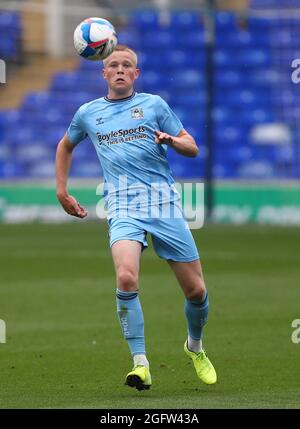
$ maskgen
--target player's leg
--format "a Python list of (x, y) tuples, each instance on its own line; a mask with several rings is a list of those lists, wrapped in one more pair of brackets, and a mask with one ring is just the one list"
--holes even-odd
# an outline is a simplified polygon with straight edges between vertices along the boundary
[(161, 218), (151, 225), (151, 230), (153, 245), (156, 252), (160, 257), (168, 261), (177, 278), (185, 296), (185, 312), (188, 324), (188, 339), (185, 345), (185, 351), (193, 360), (195, 368), (200, 379), (206, 383), (211, 384), (216, 383), (216, 375), (213, 367), (202, 348), (202, 343), (203, 329), (207, 321), (209, 304), (198, 252), (193, 237), (189, 228), (180, 212), (178, 217)]
[(208, 296), (205, 285), (200, 261), (199, 259), (191, 262), (177, 262), (169, 260), (168, 262), (174, 273), (182, 289), (185, 296), (185, 312), (188, 324), (188, 349), (197, 353), (202, 350), (202, 345), (203, 329), (207, 321), (209, 307)]
[(143, 314), (138, 294), (138, 280), (142, 247), (142, 243), (138, 241), (124, 239), (116, 242), (112, 245), (112, 253), (116, 274), (117, 287), (116, 296), (117, 311), (123, 335), (127, 342), (134, 362), (134, 369), (126, 376), (126, 384), (141, 390), (150, 388), (151, 383), (151, 379), (149, 371), (149, 364), (146, 356), (144, 332), (144, 321)]
[(162, 258), (168, 261), (176, 276), (186, 298), (185, 303), (185, 312), (188, 322), (188, 330), (189, 336), (188, 341), (189, 345), (193, 351), (198, 352), (201, 350), (201, 341), (203, 328), (207, 320), (208, 308), (208, 300), (198, 252), (192, 235), (182, 215), (177, 217), (172, 217), (160, 218), (154, 223), (151, 231), (153, 244), (156, 253)]
[(185, 313), (188, 325), (188, 337), (184, 347), (185, 352), (193, 361), (198, 377), (207, 384), (214, 384), (217, 380), (217, 376), (214, 368), (202, 347), (203, 329), (207, 322), (209, 306), (208, 296), (204, 281), (200, 259), (189, 262), (178, 262), (169, 260), (168, 262), (172, 269), (182, 289), (185, 296)]

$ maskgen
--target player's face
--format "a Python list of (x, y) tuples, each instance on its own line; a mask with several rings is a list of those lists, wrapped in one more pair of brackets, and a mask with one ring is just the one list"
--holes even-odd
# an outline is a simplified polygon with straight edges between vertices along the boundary
[(103, 70), (103, 77), (107, 80), (109, 89), (109, 94), (108, 94), (110, 98), (119, 98), (128, 96), (132, 94), (134, 81), (139, 75), (140, 71), (136, 67), (135, 58), (130, 52), (124, 51), (116, 51), (111, 54), (105, 63), (105, 67)]

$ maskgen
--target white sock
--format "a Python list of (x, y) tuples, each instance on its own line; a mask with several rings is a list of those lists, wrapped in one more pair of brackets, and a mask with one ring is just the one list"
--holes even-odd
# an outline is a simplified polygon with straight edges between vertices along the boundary
[(188, 336), (188, 349), (193, 352), (198, 353), (202, 351), (202, 340), (195, 340)]
[(138, 354), (133, 356), (134, 366), (138, 365), (142, 365), (148, 368), (149, 370), (149, 363), (146, 357), (146, 355), (142, 354)]

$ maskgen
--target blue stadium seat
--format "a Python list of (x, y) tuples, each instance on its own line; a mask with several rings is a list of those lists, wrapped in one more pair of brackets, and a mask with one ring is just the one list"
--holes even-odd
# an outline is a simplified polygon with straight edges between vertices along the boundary
[(50, 150), (49, 146), (44, 145), (42, 140), (37, 142), (30, 145), (17, 145), (14, 150), (14, 156), (16, 161), (25, 162), (23, 163), (30, 162), (37, 164), (41, 162), (47, 162), (51, 159), (54, 159), (54, 153)]
[(149, 50), (149, 54), (151, 51), (153, 56), (153, 49), (158, 50), (156, 49), (167, 48), (171, 49), (173, 47), (174, 39), (173, 34), (170, 32), (166, 30), (158, 30), (153, 29), (143, 32), (143, 36), (140, 41), (140, 46), (142, 49)]
[(261, 48), (260, 49), (256, 49), (252, 48), (254, 49), (248, 49), (247, 52), (241, 52), (239, 55), (239, 59), (240, 63), (244, 66), (251, 67), (266, 67), (271, 65), (272, 64), (272, 60), (271, 53), (269, 50)]
[(226, 92), (226, 98), (223, 91), (216, 92), (215, 98), (217, 105), (232, 108), (239, 108), (242, 110), (243, 108), (250, 109), (269, 108), (272, 102), (271, 93), (270, 91), (257, 91), (246, 89), (241, 90), (234, 90)]
[(17, 40), (5, 37), (0, 39), (0, 54), (3, 60), (17, 60), (20, 54), (19, 44), (18, 46), (19, 41)]
[(12, 147), (11, 144), (7, 143), (6, 142), (2, 140), (0, 143), (0, 162), (4, 163), (10, 161), (14, 160), (13, 159)]
[(11, 179), (23, 177), (26, 177), (26, 168), (24, 164), (16, 162), (15, 160), (8, 162), (1, 162), (0, 160), (0, 177), (4, 179)]
[(140, 45), (140, 39), (139, 34), (136, 28), (134, 27), (131, 27), (118, 31), (118, 43), (121, 44), (126, 45), (132, 48), (133, 49), (139, 49)]
[(239, 70), (230, 69), (224, 70), (220, 68), (216, 70), (214, 78), (215, 82), (215, 86), (223, 88), (224, 87), (229, 87), (230, 89), (235, 86), (239, 87), (244, 87), (245, 81), (248, 77), (245, 79), (244, 73), (243, 73)]
[(95, 71), (88, 72), (84, 71), (77, 71), (70, 73), (58, 73), (52, 80), (50, 89), (53, 91), (64, 91), (71, 90), (76, 87), (80, 91), (95, 92), (95, 99), (98, 95), (100, 98), (102, 92), (106, 92), (106, 85), (100, 75), (101, 70), (99, 66), (99, 70)]
[(179, 34), (173, 30), (171, 34), (173, 35), (172, 46), (176, 46), (181, 47), (185, 49), (197, 49), (202, 48), (205, 42), (205, 34), (202, 28), (197, 30), (187, 31), (182, 34)]
[(237, 62), (232, 54), (226, 50), (220, 49), (216, 49), (214, 53), (214, 60), (215, 64), (220, 70), (224, 70), (224, 68), (233, 68), (233, 67)]
[(224, 68), (236, 68), (236, 69), (241, 67), (245, 68), (262, 67), (269, 67), (272, 62), (271, 53), (267, 49), (263, 48), (250, 48), (246, 50), (241, 49), (235, 52), (234, 57), (230, 49), (217, 49), (214, 55), (215, 65), (221, 69)]
[(197, 124), (202, 123), (204, 120), (203, 114), (204, 115), (203, 109), (199, 108), (198, 109), (194, 108), (193, 110), (190, 110), (184, 107), (183, 108), (176, 105), (172, 106), (173, 110), (175, 113), (179, 118), (185, 127), (185, 125)]
[(166, 89), (170, 86), (170, 82), (168, 78), (165, 74), (161, 74), (160, 72), (156, 71), (152, 70), (154, 71), (144, 71), (141, 75), (139, 79), (142, 85), (146, 92), (150, 92), (154, 90), (156, 89), (154, 88), (161, 89)]
[(216, 107), (212, 112), (212, 117), (218, 127), (218, 124), (224, 124), (224, 126), (229, 122), (236, 123), (234, 122), (238, 119), (235, 113), (232, 109), (221, 107)]
[(76, 148), (76, 149), (73, 153), (73, 160), (78, 163), (82, 161), (97, 161), (97, 155), (94, 147), (92, 143), (92, 142), (87, 139), (85, 141), (80, 143)]
[(43, 135), (43, 143), (48, 146), (52, 148), (56, 149), (57, 145), (64, 135), (66, 131), (66, 127), (61, 127), (57, 126), (57, 127), (54, 128), (54, 127), (48, 129), (46, 134)]
[(146, 10), (138, 10), (131, 15), (130, 20), (130, 24), (137, 28), (146, 29), (158, 29), (160, 26), (160, 21), (159, 14), (155, 11), (150, 9), (150, 10), (144, 9)]
[(200, 158), (186, 158), (184, 163), (177, 154), (177, 157), (169, 160), (171, 169), (175, 177), (180, 177), (190, 179), (203, 177), (204, 171), (203, 161), (200, 160)]
[(194, 92), (201, 90), (202, 87), (204, 83), (204, 77), (202, 71), (195, 69), (185, 69), (185, 72), (183, 73), (180, 71), (175, 71), (172, 74), (170, 82), (170, 87), (174, 89), (178, 89), (183, 88), (186, 90), (190, 90), (194, 89), (196, 91)]
[(18, 12), (8, 11), (0, 11), (0, 29), (5, 28), (5, 29), (9, 28), (13, 28), (16, 32), (18, 30), (20, 31), (22, 29), (21, 18), (20, 14)]
[(222, 11), (215, 14), (215, 23), (217, 30), (225, 31), (223, 30), (228, 29), (232, 30), (236, 28), (236, 17), (234, 13), (229, 11)]
[(46, 91), (41, 91), (37, 92), (30, 92), (24, 97), (23, 102), (21, 107), (28, 110), (36, 110), (40, 111), (47, 103), (49, 99), (49, 93)]
[(21, 56), (21, 50), (22, 28), (20, 13), (12, 11), (0, 11), (0, 58), (1, 58), (7, 61), (16, 61), (20, 60)]
[(204, 105), (206, 100), (205, 99), (205, 92), (203, 91), (197, 91), (191, 90), (193, 91), (185, 91), (182, 93), (177, 94), (172, 94), (170, 98), (169, 97), (169, 102), (171, 106), (176, 106), (190, 110), (196, 108), (196, 109), (203, 108)]
[(270, 67), (266, 68), (260, 69), (257, 68), (253, 70), (249, 73), (247, 75), (247, 79), (248, 85), (255, 87), (255, 85), (259, 89), (264, 86), (270, 89), (271, 85), (269, 84), (273, 84), (275, 85), (279, 83), (281, 78), (280, 72)]
[(38, 178), (51, 178), (55, 177), (55, 162), (53, 158), (52, 160), (48, 160), (30, 163), (27, 167), (27, 173), (28, 177), (33, 179)]
[(249, 129), (244, 126), (237, 126), (237, 124), (230, 126), (223, 125), (215, 126), (214, 131), (215, 140), (217, 145), (223, 146), (232, 145), (236, 147), (245, 144), (249, 141)]
[(142, 52), (140, 51), (137, 52), (138, 56), (138, 64), (142, 71), (142, 75), (145, 71), (156, 71), (166, 68), (167, 66), (166, 62), (164, 60), (165, 57), (169, 51), (169, 50), (162, 49), (158, 49), (155, 56), (153, 56), (153, 49), (144, 49)]
[(274, 122), (274, 115), (272, 111), (268, 109), (254, 109), (256, 110), (251, 110), (243, 112), (241, 112), (240, 119), (244, 124), (252, 124), (265, 123), (269, 123)]
[(99, 178), (103, 176), (103, 173), (99, 162), (98, 163), (97, 159), (89, 161), (85, 161), (79, 160), (78, 163), (76, 159), (72, 165), (71, 172), (71, 176), (82, 178), (90, 177)]
[(164, 53), (162, 61), (165, 67), (177, 69), (178, 68), (184, 68), (188, 67), (193, 68), (202, 69), (205, 63), (205, 58), (204, 51), (200, 51), (196, 53), (191, 49), (187, 50), (183, 49), (176, 49), (174, 50), (169, 50)]
[(203, 25), (203, 19), (201, 15), (197, 12), (195, 11), (177, 11), (173, 10), (171, 13), (170, 22), (170, 27), (173, 28), (177, 29), (180, 31), (191, 30), (199, 28), (200, 25)]
[(275, 171), (274, 167), (271, 162), (263, 160), (253, 160), (240, 165), (238, 171), (238, 175), (240, 178), (247, 179), (270, 179), (275, 177)]
[(274, 25), (272, 19), (261, 17), (249, 17), (247, 21), (249, 29), (254, 32), (259, 32), (264, 31), (267, 37), (270, 33), (267, 31)]
[(238, 174), (237, 170), (237, 166), (229, 163), (223, 164), (225, 163), (215, 163), (213, 167), (213, 174), (215, 178), (220, 179), (233, 179), (237, 178)]
[(221, 46), (225, 48), (241, 48), (245, 49), (250, 48), (265, 48), (270, 49), (273, 43), (272, 38), (268, 33), (267, 35), (264, 29), (258, 31), (254, 31), (248, 28), (246, 29), (240, 29), (236, 31), (226, 33), (222, 32), (218, 32), (217, 35), (218, 46)]

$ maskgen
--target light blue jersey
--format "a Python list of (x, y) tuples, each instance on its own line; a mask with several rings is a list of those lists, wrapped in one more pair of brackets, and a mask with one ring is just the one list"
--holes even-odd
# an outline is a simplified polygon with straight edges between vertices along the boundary
[(174, 180), (166, 157), (167, 145), (155, 144), (155, 129), (174, 136), (178, 135), (183, 128), (182, 123), (168, 105), (160, 96), (143, 93), (133, 93), (132, 96), (119, 100), (110, 100), (105, 97), (93, 101), (81, 106), (76, 113), (68, 129), (67, 134), (72, 144), (76, 145), (88, 135), (93, 143), (102, 167), (105, 183), (105, 195), (109, 218), (113, 217), (130, 205), (141, 209), (154, 205), (178, 200), (179, 196), (175, 188)]

